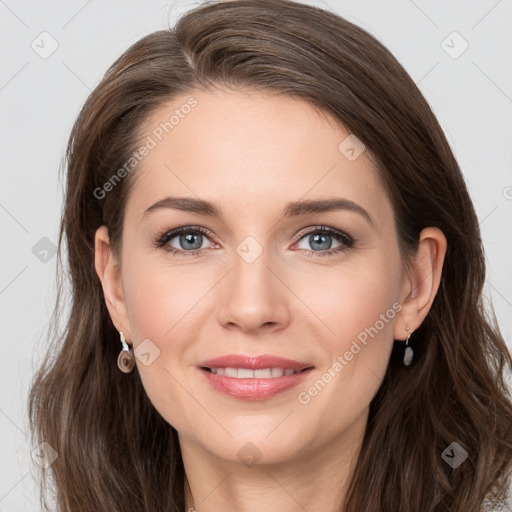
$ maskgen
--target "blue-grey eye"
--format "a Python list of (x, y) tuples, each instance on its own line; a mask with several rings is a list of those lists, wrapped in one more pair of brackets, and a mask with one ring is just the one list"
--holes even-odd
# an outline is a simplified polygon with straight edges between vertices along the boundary
[[(326, 233), (317, 232), (305, 235), (299, 242), (300, 245), (304, 239), (310, 244), (310, 248), (306, 247), (302, 247), (299, 245), (299, 248), (309, 250), (315, 250), (319, 251), (328, 250), (333, 248), (333, 240), (336, 237)], [(338, 245), (334, 247), (335, 248), (341, 246), (342, 244), (338, 242)]]
[[(178, 252), (192, 252), (208, 247), (202, 243), (210, 239), (198, 229), (179, 228), (178, 230), (174, 230), (164, 235), (159, 242), (159, 246), (168, 246)], [(178, 246), (171, 244), (174, 239), (178, 239)]]
[(187, 249), (192, 250), (196, 250), (202, 248), (203, 236), (201, 233), (190, 233), (186, 234), (179, 235), (173, 238), (179, 238), (180, 248), (187, 250)]

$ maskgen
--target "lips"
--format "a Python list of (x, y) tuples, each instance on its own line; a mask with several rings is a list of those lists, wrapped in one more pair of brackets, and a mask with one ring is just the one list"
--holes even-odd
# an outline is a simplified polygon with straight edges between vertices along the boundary
[[(232, 354), (204, 361), (197, 366), (201, 374), (214, 390), (237, 399), (250, 400), (264, 400), (294, 387), (303, 382), (314, 369), (311, 364), (270, 355), (250, 356)], [(268, 369), (272, 369), (272, 376), (269, 377)], [(245, 378), (246, 375), (251, 377)]]

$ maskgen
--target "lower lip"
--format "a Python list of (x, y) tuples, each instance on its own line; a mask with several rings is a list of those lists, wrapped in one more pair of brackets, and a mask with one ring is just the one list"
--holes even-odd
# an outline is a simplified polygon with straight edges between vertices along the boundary
[(215, 374), (201, 368), (199, 369), (214, 389), (227, 395), (235, 398), (247, 400), (262, 400), (270, 398), (281, 392), (285, 391), (298, 385), (312, 372), (314, 368), (310, 368), (297, 374), (285, 375), (281, 377), (267, 378), (236, 378)]

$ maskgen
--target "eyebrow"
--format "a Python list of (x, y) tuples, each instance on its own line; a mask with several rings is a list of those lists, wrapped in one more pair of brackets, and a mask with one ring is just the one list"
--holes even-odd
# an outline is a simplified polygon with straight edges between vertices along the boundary
[[(281, 217), (292, 217), (309, 214), (345, 210), (351, 211), (359, 214), (365, 218), (372, 227), (376, 227), (371, 217), (365, 209), (353, 201), (343, 198), (328, 198), (319, 200), (302, 200), (287, 203), (284, 208)], [(155, 203), (146, 209), (141, 216), (144, 218), (152, 212), (162, 209), (173, 209), (195, 213), (216, 218), (222, 218), (222, 210), (218, 204), (201, 199), (184, 197), (173, 197), (169, 196)]]

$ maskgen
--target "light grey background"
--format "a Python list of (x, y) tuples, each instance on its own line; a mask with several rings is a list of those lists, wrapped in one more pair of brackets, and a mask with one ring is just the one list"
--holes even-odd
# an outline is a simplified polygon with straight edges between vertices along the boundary
[[(0, 370), (0, 512), (39, 511), (38, 492), (31, 470), (31, 451), (28, 441), (26, 398), (30, 380), (44, 348), (42, 342), (55, 297), (55, 257), (51, 251), (52, 243), (56, 245), (62, 197), (62, 185), (58, 181), (58, 170), (72, 123), (84, 101), (110, 64), (131, 44), (146, 34), (166, 26), (167, 21), (198, 4), (190, 1), (47, 1), (0, 0), (0, 44), (1, 58), (0, 81), (1, 156), (0, 219), (2, 238), (2, 262), (0, 280), (1, 345)], [(390, 49), (417, 83), (438, 117), (464, 173), (480, 220), (488, 267), (486, 295), (492, 302), (508, 345), (512, 350), (512, 242), (511, 238), (512, 204), (512, 0), (447, 1), (392, 0), (331, 0), (323, 2), (304, 2), (329, 8), (370, 31)], [(48, 56), (53, 44), (58, 44), (56, 51)]]

